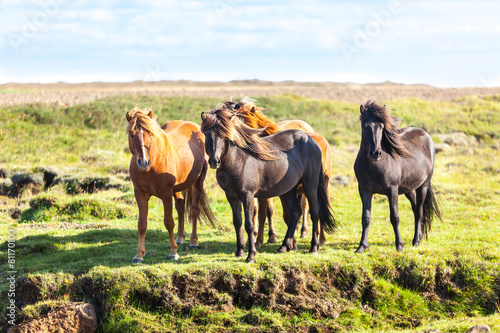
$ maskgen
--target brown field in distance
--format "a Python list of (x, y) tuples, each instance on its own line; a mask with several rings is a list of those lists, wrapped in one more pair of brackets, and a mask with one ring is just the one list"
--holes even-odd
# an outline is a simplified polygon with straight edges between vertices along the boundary
[(500, 87), (479, 87), (439, 88), (423, 84), (407, 85), (388, 82), (373, 84), (339, 83), (306, 83), (291, 81), (283, 81), (275, 82), (255, 80), (242, 80), (226, 82), (165, 81), (148, 82), (138, 81), (123, 83), (111, 83), (103, 82), (72, 84), (68, 83), (39, 84), (17, 83), (0, 84), (0, 106), (36, 103), (58, 103), (62, 105), (71, 105), (91, 102), (97, 99), (111, 96), (122, 95), (177, 96), (205, 97), (222, 98), (249, 96), (256, 98), (266, 96), (290, 94), (308, 98), (334, 100), (361, 104), (368, 99), (373, 99), (384, 102), (396, 99), (413, 97), (425, 100), (442, 101), (450, 101), (464, 96), (471, 95), (483, 96), (500, 94)]

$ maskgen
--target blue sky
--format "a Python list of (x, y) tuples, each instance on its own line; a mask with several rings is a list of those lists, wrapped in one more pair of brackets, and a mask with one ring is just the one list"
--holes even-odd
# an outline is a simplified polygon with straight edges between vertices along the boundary
[(243, 79), (349, 82), (363, 83), (389, 81), (405, 83), (424, 83), (442, 87), (465, 86), (500, 86), (500, 4), (497, 0), (457, 1), (392, 1), (316, 1), (312, 0), (292, 1), (210, 0), (177, 1), (143, 0), (130, 1), (106, 0), (97, 2), (61, 0), (0, 0), (0, 82), (71, 82), (156, 80), (180, 80), (225, 81)]

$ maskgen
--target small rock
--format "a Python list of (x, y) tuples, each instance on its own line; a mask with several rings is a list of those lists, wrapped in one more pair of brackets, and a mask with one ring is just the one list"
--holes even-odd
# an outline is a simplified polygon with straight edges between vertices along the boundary
[(451, 148), (449, 144), (445, 143), (439, 143), (435, 144), (435, 152), (438, 153), (450, 150)]
[(11, 179), (13, 183), (16, 187), (23, 187), (32, 185), (37, 186), (39, 186), (43, 184), (43, 174), (41, 173), (37, 173), (33, 174), (26, 172), (20, 172), (22, 173), (17, 173), (11, 177)]
[(93, 305), (89, 303), (82, 303), (70, 302), (63, 304), (56, 309), (52, 310), (46, 315), (28, 322), (19, 324), (8, 329), (7, 333), (24, 333), (35, 332), (39, 333), (58, 332), (91, 333), (95, 332), (97, 329), (97, 316)]
[(349, 178), (345, 176), (337, 176), (333, 178), (332, 179), (330, 182), (331, 185), (336, 186), (348, 186), (349, 184)]
[(459, 132), (455, 132), (455, 133), (444, 134), (440, 134), (436, 137), (440, 139), (442, 143), (445, 143), (451, 146), (462, 146), (466, 147), (475, 146), (478, 144), (476, 137), (467, 135), (464, 133)]
[(467, 333), (476, 333), (487, 332), (491, 332), (491, 330), (489, 326), (485, 325), (475, 325), (466, 332)]
[(45, 188), (48, 188), (54, 185), (54, 182), (56, 178), (61, 176), (63, 174), (59, 168), (52, 166), (43, 166), (37, 168), (36, 171), (39, 172), (43, 173), (43, 179), (45, 184)]

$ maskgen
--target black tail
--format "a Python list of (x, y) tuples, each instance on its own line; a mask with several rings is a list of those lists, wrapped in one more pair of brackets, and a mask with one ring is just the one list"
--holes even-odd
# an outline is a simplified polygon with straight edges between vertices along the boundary
[[(200, 221), (202, 220), (209, 223), (214, 227), (216, 227), (218, 222), (210, 207), (208, 198), (204, 189), (202, 190), (199, 201), (200, 214), (199, 215)], [(192, 187), (184, 191), (185, 201), (186, 202), (185, 211), (188, 221), (191, 221), (191, 217), (192, 213), (191, 209), (192, 197)]]
[(432, 222), (434, 216), (437, 216), (442, 221), (442, 216), (437, 202), (435, 197), (433, 185), (429, 184), (427, 194), (424, 202), (423, 209), (423, 233), (426, 239), (431, 230)]
[(317, 195), (319, 207), (319, 217), (322, 228), (329, 234), (333, 234), (336, 231), (337, 227), (336, 221), (333, 215), (331, 206), (330, 205), (328, 197), (327, 189), (324, 178), (323, 168), (321, 166), (321, 171), (319, 176), (319, 180), (317, 192)]

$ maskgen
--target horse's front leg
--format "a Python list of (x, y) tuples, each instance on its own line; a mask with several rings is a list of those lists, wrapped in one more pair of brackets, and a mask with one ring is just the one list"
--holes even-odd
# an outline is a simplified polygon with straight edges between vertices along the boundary
[(368, 233), (371, 220), (371, 206), (372, 198), (373, 194), (365, 191), (360, 188), (358, 188), (360, 196), (362, 203), (362, 234), (360, 243), (358, 249), (354, 252), (359, 253), (364, 253), (364, 252), (368, 246)]
[(237, 247), (235, 255), (236, 257), (240, 257), (244, 255), (245, 241), (244, 242), (242, 223), (242, 218), (241, 214), (242, 210), (241, 205), (241, 201), (237, 198), (226, 195), (226, 197), (230, 205), (232, 210), (233, 220), (233, 224), (235, 229), (236, 235), (236, 242)]
[(242, 195), (241, 200), (243, 204), (245, 217), (245, 229), (247, 233), (248, 237), (248, 241), (249, 251), (248, 256), (246, 260), (247, 263), (250, 263), (254, 262), (255, 256), (257, 252), (256, 248), (254, 232), (254, 198), (253, 193), (246, 193)]
[(292, 250), (296, 250), (297, 248), (295, 236), (294, 236), (298, 221), (300, 219), (301, 211), (300, 204), (297, 197), (296, 192), (296, 187), (280, 197), (283, 206), (284, 218), (288, 226), (287, 228), (287, 232), (282, 244), (277, 252), (282, 253)]
[(145, 248), (145, 236), (147, 228), (148, 204), (150, 196), (142, 193), (136, 190), (134, 190), (135, 197), (139, 212), (138, 217), (138, 229), (139, 235), (137, 253), (135, 257), (133, 258), (132, 263), (143, 263), (143, 257), (146, 251)]
[(167, 187), (164, 191), (162, 198), (164, 209), (164, 224), (168, 232), (169, 236), (170, 248), (169, 259), (178, 260), (179, 256), (177, 252), (177, 244), (175, 238), (174, 230), (175, 224), (172, 213), (173, 213), (172, 193), (172, 189)]
[(403, 242), (400, 235), (399, 228), (399, 223), (398, 200), (398, 190), (396, 187), (392, 187), (389, 192), (388, 195), (390, 210), (390, 219), (395, 235), (395, 244), (397, 251), (402, 251), (404, 246)]

